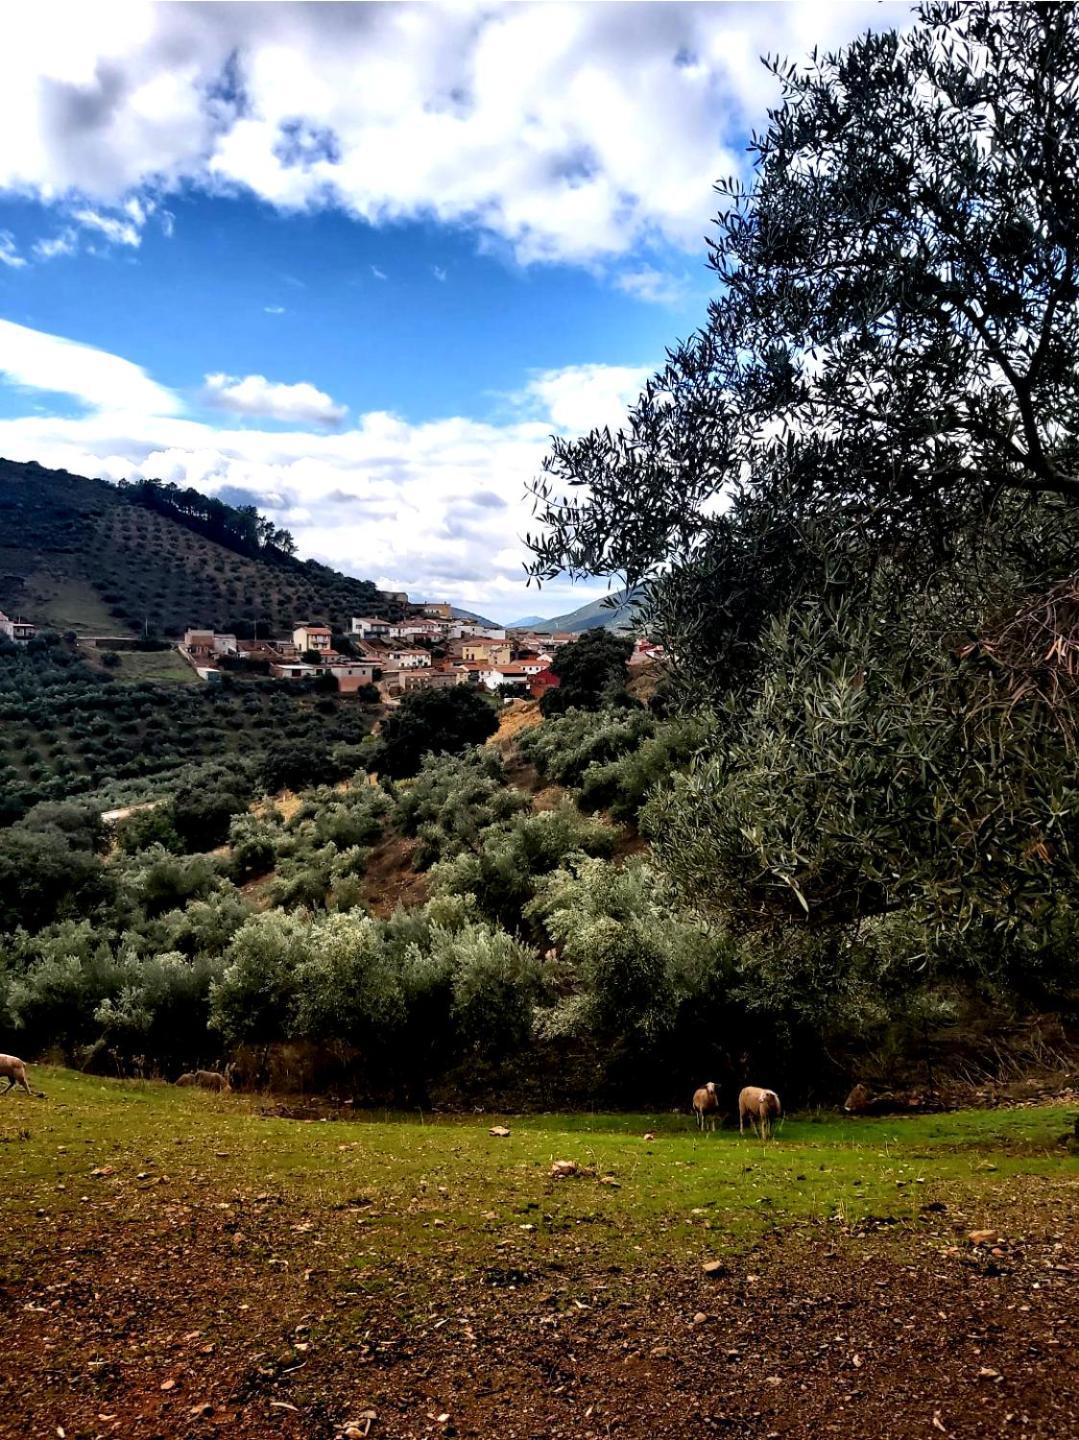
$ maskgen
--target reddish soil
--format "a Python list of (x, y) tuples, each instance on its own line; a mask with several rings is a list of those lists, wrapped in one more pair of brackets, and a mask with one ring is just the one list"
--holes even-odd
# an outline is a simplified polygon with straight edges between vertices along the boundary
[(714, 1279), (693, 1266), (590, 1267), (586, 1254), (571, 1266), (537, 1264), (526, 1249), (493, 1252), (488, 1266), (388, 1261), (381, 1270), (354, 1270), (346, 1259), (360, 1211), (296, 1213), (274, 1195), (188, 1198), (136, 1216), (96, 1207), (26, 1218), (19, 1266), (4, 1276), (5, 1361), (0, 1373), (0, 1437), (122, 1437), (126, 1440), (277, 1437), (316, 1440), (369, 1433), (373, 1440), (416, 1440), (443, 1435), (482, 1440), (700, 1439), (709, 1436), (759, 1440), (926, 1440), (938, 1434), (959, 1439), (1074, 1440), (1079, 1403), (1079, 1270), (1074, 1217), (1063, 1223), (1034, 1183), (1021, 1211), (995, 1217), (1010, 1242), (973, 1248), (960, 1217), (930, 1212), (919, 1230), (897, 1238), (884, 1220), (852, 1234), (834, 1223), (772, 1238)]
[(370, 850), (362, 881), (363, 898), (373, 914), (384, 919), (389, 918), (398, 905), (409, 907), (424, 905), (428, 897), (428, 879), (426, 873), (414, 871), (412, 865), (418, 841), (412, 838), (392, 834)]

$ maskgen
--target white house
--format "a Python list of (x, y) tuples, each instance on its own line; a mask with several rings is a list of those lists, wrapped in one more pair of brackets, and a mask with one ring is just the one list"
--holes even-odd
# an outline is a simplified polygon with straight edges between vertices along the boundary
[(420, 649), (391, 649), (387, 654), (387, 664), (388, 668), (413, 669), (431, 667), (431, 656), (428, 651)]
[(30, 622), (22, 619), (11, 619), (0, 611), (0, 632), (14, 643), (25, 643), (34, 638), (37, 632), (37, 626)]
[(301, 654), (306, 651), (329, 651), (332, 647), (332, 632), (328, 627), (307, 625), (300, 625), (293, 630), (293, 643)]
[(503, 684), (524, 683), (547, 667), (537, 658), (532, 658), (526, 661), (518, 661), (508, 662), (478, 670), (480, 680), (489, 690), (496, 690)]
[(364, 639), (382, 640), (394, 638), (400, 638), (400, 627), (395, 623), (379, 617), (352, 617), (350, 627), (350, 633), (359, 636)]

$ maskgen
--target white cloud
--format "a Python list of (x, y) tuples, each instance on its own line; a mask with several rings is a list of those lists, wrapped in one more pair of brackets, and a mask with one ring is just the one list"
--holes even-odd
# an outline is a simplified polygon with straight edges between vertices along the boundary
[(71, 218), (83, 228), (98, 231), (111, 243), (137, 248), (141, 243), (141, 224), (131, 217), (122, 218), (98, 212), (90, 209), (75, 210)]
[(69, 256), (75, 253), (78, 248), (78, 240), (75, 231), (69, 228), (52, 237), (38, 240), (33, 247), (34, 258), (39, 261), (48, 261), (52, 259)]
[(278, 316), (286, 313), (286, 307), (278, 305), (269, 305), (264, 307), (264, 312), (271, 315)]
[(65, 7), (62, 26), (52, 6), (24, 7), (7, 27), (0, 57), (0, 186), (52, 200), (82, 197), (84, 212), (107, 222), (121, 244), (132, 244), (143, 221), (111, 214), (136, 194), (146, 200), (185, 185), (248, 192), (281, 209), (330, 205), (375, 224), (415, 218), (469, 226), (510, 246), (519, 259), (599, 263), (659, 241), (695, 252), (714, 207), (713, 180), (747, 167), (740, 137), (776, 97), (776, 83), (757, 61), (766, 50), (800, 57), (814, 44), (835, 45), (867, 27), (908, 22), (908, 6), (895, 4), (487, 4), (480, 0), (424, 5), (163, 5), (131, 0), (121, 6)]
[(370, 269), (372, 275), (376, 280), (383, 281), (387, 280), (387, 274), (377, 266), (371, 264)]
[(533, 611), (556, 614), (603, 590), (602, 582), (583, 588), (554, 583), (537, 596), (524, 588), (523, 565), (528, 556), (521, 537), (534, 526), (527, 484), (538, 475), (552, 429), (568, 434), (611, 417), (632, 394), (640, 372), (627, 367), (580, 366), (535, 376), (515, 415), (500, 425), (460, 417), (415, 424), (385, 412), (366, 413), (338, 432), (218, 426), (180, 416), (178, 400), (130, 362), (73, 342), (0, 322), (0, 370), (19, 386), (47, 391), (61, 389), (98, 408), (79, 419), (36, 414), (0, 421), (0, 455), (115, 480), (143, 475), (195, 486), (209, 493), (241, 491), (295, 534), (302, 553), (417, 595), (476, 606), (507, 617)]
[(575, 435), (584, 433), (594, 427), (606, 425), (614, 431), (625, 423), (627, 409), (639, 396), (645, 382), (653, 372), (653, 367), (583, 364), (541, 373), (533, 378), (523, 392), (512, 398), (548, 417), (555, 430)]
[(287, 421), (332, 426), (340, 425), (347, 413), (347, 406), (337, 405), (329, 395), (306, 382), (291, 384), (272, 382), (260, 375), (250, 375), (240, 378), (219, 373), (205, 375), (206, 398), (215, 406), (242, 415), (267, 417)]
[(432, 267), (432, 273), (435, 279), (440, 282), (445, 282), (447, 279), (447, 270), (444, 268), (436, 265)]
[(664, 304), (676, 304), (686, 298), (688, 287), (686, 277), (673, 275), (645, 264), (640, 268), (623, 272), (615, 276), (615, 286), (633, 297), (649, 303)]
[(15, 240), (9, 231), (1, 231), (0, 236), (0, 264), (13, 269), (20, 269), (26, 267), (27, 261), (18, 252)]
[(0, 374), (13, 386), (68, 395), (93, 408), (120, 413), (133, 412), (154, 417), (176, 414), (181, 405), (172, 392), (154, 382), (141, 367), (125, 359), (84, 344), (0, 319)]

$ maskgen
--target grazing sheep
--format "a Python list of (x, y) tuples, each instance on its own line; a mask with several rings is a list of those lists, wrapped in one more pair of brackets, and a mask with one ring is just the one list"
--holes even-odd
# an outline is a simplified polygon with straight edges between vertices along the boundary
[(755, 1086), (746, 1086), (739, 1094), (739, 1132), (743, 1134), (745, 1118), (749, 1118), (755, 1133), (759, 1133), (761, 1139), (767, 1139), (770, 1131), (774, 1135), (774, 1122), (781, 1114), (781, 1104), (776, 1091)]
[(28, 1083), (25, 1062), (19, 1058), (11, 1055), (0, 1055), (0, 1078), (8, 1082), (2, 1094), (6, 1094), (12, 1089), (21, 1086), (29, 1094), (33, 1093)]
[(718, 1110), (718, 1103), (715, 1082), (708, 1082), (705, 1086), (696, 1090), (693, 1096), (692, 1106), (698, 1128), (703, 1131), (706, 1127), (706, 1117), (710, 1118), (710, 1127), (714, 1132)]
[(226, 1075), (219, 1072), (203, 1070), (198, 1070), (180, 1075), (175, 1083), (179, 1086), (194, 1086), (220, 1092), (231, 1090), (230, 1080)]

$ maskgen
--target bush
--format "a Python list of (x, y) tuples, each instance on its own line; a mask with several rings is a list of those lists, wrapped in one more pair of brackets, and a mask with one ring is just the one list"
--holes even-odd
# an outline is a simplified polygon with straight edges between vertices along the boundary
[(396, 779), (414, 775), (420, 768), (423, 756), (429, 753), (456, 753), (483, 742), (498, 729), (496, 713), (490, 701), (471, 687), (458, 686), (452, 689), (412, 691), (404, 696), (399, 707), (382, 724), (380, 750), (375, 763), (379, 773)]
[(184, 846), (173, 822), (171, 807), (158, 803), (149, 808), (138, 809), (117, 824), (115, 832), (118, 847), (126, 854), (135, 854), (157, 845), (172, 853), (182, 853)]
[(545, 692), (540, 701), (541, 712), (546, 716), (562, 714), (571, 709), (593, 710), (612, 705), (636, 705), (626, 692), (627, 663), (633, 648), (633, 640), (602, 628), (585, 631), (576, 641), (563, 645), (554, 656), (550, 668), (561, 679), (559, 687)]
[(476, 853), (465, 853), (435, 866), (432, 872), (435, 893), (473, 897), (479, 912), (513, 932), (522, 928), (525, 908), (535, 892), (536, 882), (560, 866), (573, 854), (609, 855), (614, 848), (615, 832), (608, 826), (586, 820), (567, 801), (556, 810), (524, 814), (487, 829)]
[(300, 742), (279, 743), (269, 748), (262, 761), (261, 780), (266, 791), (272, 793), (283, 789), (300, 790), (311, 785), (341, 779), (344, 773), (335, 761), (331, 748), (325, 744), (311, 739)]
[(171, 854), (160, 846), (155, 846), (142, 853), (139, 866), (128, 871), (126, 890), (151, 917), (183, 905), (188, 901), (206, 896), (218, 883), (217, 871), (211, 859), (203, 855), (183, 857)]
[(297, 993), (299, 969), (309, 953), (311, 923), (303, 916), (272, 911), (250, 917), (233, 937), (225, 954), (223, 971), (211, 988), (210, 1024), (230, 1046), (241, 1043), (264, 1044), (282, 1040), (289, 1034), (292, 1009)]
[(440, 859), (451, 858), (465, 850), (477, 850), (488, 827), (508, 819), (530, 805), (527, 797), (507, 784), (501, 757), (493, 750), (477, 746), (458, 757), (427, 756), (417, 777), (397, 792), (397, 820), (406, 835), (419, 835), (420, 843), (413, 863), (423, 869)]

